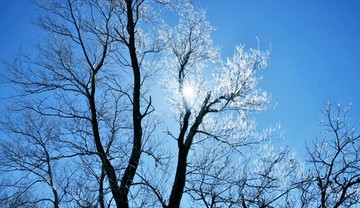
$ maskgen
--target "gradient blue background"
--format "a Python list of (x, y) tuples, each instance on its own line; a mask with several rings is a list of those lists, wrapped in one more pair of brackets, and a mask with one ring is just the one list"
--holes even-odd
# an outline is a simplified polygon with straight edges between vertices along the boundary
[[(213, 35), (214, 42), (222, 48), (223, 57), (232, 56), (235, 45), (244, 44), (248, 47), (257, 47), (257, 36), (260, 41), (260, 48), (265, 49), (271, 48), (270, 66), (264, 72), (261, 87), (272, 94), (272, 102), (276, 107), (271, 109), (258, 116), (259, 127), (280, 123), (281, 129), (284, 133), (284, 139), (280, 144), (285, 145), (290, 145), (298, 151), (301, 156), (304, 151), (304, 142), (319, 136), (322, 129), (319, 125), (319, 121), (322, 117), (320, 111), (327, 100), (339, 101), (344, 105), (352, 104), (352, 109), (349, 115), (358, 126), (360, 125), (360, 98), (359, 94), (360, 84), (360, 0), (304, 0), (300, 1), (288, 0), (228, 0), (220, 1), (210, 0), (204, 1), (196, 0), (195, 4), (206, 8), (209, 21), (217, 28)], [(41, 32), (38, 27), (31, 24), (30, 19), (37, 11), (29, 0), (2, 0), (0, 16), (0, 60), (10, 60), (19, 48), (26, 52), (32, 53), (34, 49), (34, 43), (39, 40)], [(0, 100), (5, 98), (9, 88), (5, 85), (0, 85)], [(2, 65), (0, 70), (5, 70)]]

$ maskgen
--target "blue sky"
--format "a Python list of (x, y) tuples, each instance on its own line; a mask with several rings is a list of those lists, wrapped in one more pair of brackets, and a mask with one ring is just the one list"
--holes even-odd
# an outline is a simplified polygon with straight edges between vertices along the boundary
[[(197, 0), (196, 3), (207, 9), (208, 19), (216, 29), (213, 35), (214, 43), (221, 47), (224, 57), (232, 56), (235, 46), (243, 43), (248, 47), (257, 47), (257, 36), (260, 41), (260, 47), (264, 49), (271, 47), (271, 54), (270, 65), (262, 75), (264, 79), (260, 87), (272, 94), (272, 101), (277, 106), (259, 116), (260, 127), (272, 124), (281, 123), (284, 139), (283, 143), (291, 146), (301, 152), (305, 140), (310, 140), (319, 135), (321, 131), (318, 120), (322, 118), (320, 112), (326, 100), (340, 101), (344, 106), (352, 102), (352, 108), (350, 116), (354, 122), (360, 125), (360, 25), (360, 1), (354, 0), (304, 0), (300, 1), (286, 0), (253, 0), (203, 1)], [(39, 37), (39, 29), (30, 23), (30, 17), (36, 12), (29, 0), (6, 0), (1, 2), (0, 23), (0, 60), (9, 60), (19, 48), (30, 53), (35, 42)], [(4, 85), (0, 85), (0, 98), (4, 97), (7, 89)], [(2, 66), (0, 70), (5, 70)]]
[(208, 1), (204, 4), (207, 8), (208, 18), (217, 29), (214, 35), (215, 44), (221, 45), (223, 53), (227, 56), (231, 56), (234, 45), (241, 44), (251, 47), (257, 47), (257, 36), (260, 41), (260, 47), (266, 49), (271, 45), (270, 65), (263, 74), (262, 88), (272, 94), (272, 102), (276, 104), (276, 108), (268, 110), (258, 121), (261, 125), (280, 122), (284, 137), (284, 143), (292, 146), (302, 152), (298, 147), (304, 146), (304, 140), (308, 141), (319, 135), (322, 129), (318, 125), (322, 115), (319, 111), (324, 107), (324, 102), (330, 99), (340, 102), (344, 105), (353, 104), (349, 117), (360, 126), (360, 1), (352, 0), (343, 1), (339, 0), (319, 0), (315, 1), (309, 0), (296, 1), (288, 0), (256, 0), (252, 1), (238, 0), (234, 1)]

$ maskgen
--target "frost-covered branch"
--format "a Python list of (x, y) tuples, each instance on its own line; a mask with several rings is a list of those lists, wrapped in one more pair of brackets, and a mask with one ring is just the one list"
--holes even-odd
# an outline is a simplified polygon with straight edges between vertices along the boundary
[(360, 173), (360, 151), (359, 149), (360, 135), (355, 132), (355, 128), (348, 118), (347, 115), (350, 108), (342, 106), (338, 103), (327, 102), (323, 112), (325, 119), (322, 123), (324, 130), (322, 138), (315, 141), (312, 146), (307, 146), (308, 155), (309, 157), (308, 162), (312, 167), (311, 172), (312, 180), (305, 191), (305, 196), (317, 196), (315, 197), (309, 197), (304, 200), (307, 204), (314, 204), (320, 207), (352, 207), (359, 203)]

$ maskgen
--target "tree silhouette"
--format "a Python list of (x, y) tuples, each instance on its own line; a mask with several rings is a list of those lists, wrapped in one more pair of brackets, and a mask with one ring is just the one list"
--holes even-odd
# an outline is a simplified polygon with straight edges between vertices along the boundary
[[(212, 27), (206, 19), (204, 10), (198, 9), (187, 1), (119, 0), (89, 0), (85, 1), (65, 0), (49, 0), (36, 3), (42, 12), (35, 22), (47, 33), (34, 58), (20, 53), (12, 62), (7, 64), (5, 76), (19, 91), (2, 116), (1, 130), (8, 136), (0, 146), (4, 150), (0, 154), (3, 181), (1, 185), (6, 191), (1, 195), (2, 205), (44, 207), (167, 207), (175, 208), (189, 204), (208, 207), (261, 207), (280, 206), (287, 203), (287, 197), (299, 184), (298, 163), (289, 149), (274, 150), (272, 142), (274, 129), (257, 130), (253, 114), (264, 111), (269, 104), (269, 95), (258, 88), (258, 75), (268, 64), (269, 50), (247, 49), (243, 46), (236, 46), (233, 57), (222, 62), (218, 47), (214, 46), (211, 37)], [(171, 24), (161, 17), (179, 18), (178, 25)], [(161, 93), (165, 94), (168, 102), (161, 102)], [(160, 108), (166, 109), (167, 115), (158, 113)], [(159, 87), (165, 89), (159, 93)]]
[(325, 119), (321, 122), (324, 128), (324, 132), (321, 138), (315, 141), (312, 146), (307, 146), (309, 158), (308, 162), (311, 167), (311, 184), (305, 190), (306, 196), (303, 201), (307, 206), (322, 207), (351, 207), (356, 206), (359, 202), (360, 172), (360, 151), (359, 147), (360, 135), (355, 132), (355, 126), (350, 121), (347, 115), (350, 108), (340, 106), (340, 104), (328, 102), (323, 112)]

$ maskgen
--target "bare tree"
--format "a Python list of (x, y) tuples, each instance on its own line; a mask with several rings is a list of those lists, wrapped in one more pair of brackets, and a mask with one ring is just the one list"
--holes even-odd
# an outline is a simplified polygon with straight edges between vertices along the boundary
[[(44, 156), (26, 155), (29, 160), (36, 159), (23, 173), (37, 173), (46, 169), (35, 165), (45, 157), (47, 168), (43, 180), (50, 188), (52, 195), (40, 198), (53, 202), (54, 206), (105, 207), (179, 207), (184, 196), (206, 207), (227, 206), (271, 206), (294, 188), (279, 183), (279, 176), (293, 177), (296, 163), (286, 159), (290, 152), (284, 151), (277, 156), (273, 153), (263, 160), (263, 168), (246, 172), (249, 165), (246, 155), (268, 140), (272, 131), (258, 132), (251, 114), (265, 110), (269, 102), (268, 94), (257, 87), (258, 79), (257, 74), (267, 66), (269, 51), (262, 51), (258, 48), (246, 50), (244, 46), (236, 47), (234, 57), (221, 62), (218, 48), (213, 46), (210, 36), (213, 29), (207, 21), (204, 10), (197, 10), (187, 0), (178, 5), (169, 1), (147, 0), (88, 0), (84, 1), (66, 0), (38, 1), (38, 6), (44, 12), (35, 22), (48, 33), (38, 48), (38, 57), (19, 56), (7, 66), (8, 78), (20, 91), (10, 114), (14, 112), (27, 112), (46, 122), (42, 125), (20, 131), (23, 136), (48, 133), (48, 138), (56, 138), (56, 146), (39, 140), (32, 148), (42, 147)], [(151, 77), (160, 69), (170, 102), (170, 109), (174, 114), (177, 130), (168, 125), (164, 135), (158, 126), (169, 121), (154, 115)], [(181, 12), (178, 26), (167, 26), (160, 17), (164, 8)], [(57, 178), (63, 182), (56, 185), (52, 162), (62, 170), (69, 168), (65, 175)], [(5, 150), (2, 167), (10, 169), (15, 161)], [(20, 122), (5, 122), (10, 134), (18, 132)], [(30, 201), (37, 198), (24, 192), (19, 201)], [(20, 188), (27, 190), (33, 186), (28, 181)], [(283, 175), (279, 174), (280, 167), (289, 167)], [(25, 147), (21, 146), (10, 153), (18, 153)], [(170, 137), (173, 141), (160, 144)], [(278, 189), (271, 196), (271, 188)], [(39, 207), (49, 205), (40, 202)], [(65, 171), (55, 171), (61, 175)], [(50, 121), (57, 121), (52, 126)]]
[(27, 193), (28, 194), (21, 193), (21, 195), (22, 196), (16, 195), (20, 193), (8, 193), (8, 188), (6, 187), (2, 187), (2, 189), (0, 197), (0, 205), (3, 207), (22, 208), (35, 208), (39, 207), (35, 204), (33, 203), (27, 203), (33, 199), (33, 197), (32, 195)]
[[(39, 57), (32, 58), (21, 54), (11, 63), (6, 66), (9, 71), (6, 75), (11, 82), (19, 87), (21, 94), (14, 101), (18, 110), (35, 113), (42, 117), (56, 118), (60, 121), (63, 134), (60, 140), (63, 145), (70, 149), (70, 155), (81, 157), (74, 160), (87, 168), (92, 174), (92, 180), (97, 181), (99, 202), (102, 207), (105, 202), (101, 199), (108, 186), (111, 192), (111, 198), (118, 207), (129, 207), (128, 197), (140, 160), (140, 155), (144, 151), (151, 155), (143, 137), (149, 137), (144, 130), (143, 122), (147, 122), (145, 117), (153, 111), (151, 97), (145, 96), (146, 89), (141, 89), (146, 86), (145, 80), (156, 70), (150, 65), (156, 62), (154, 57), (148, 62), (146, 58), (159, 51), (156, 38), (155, 28), (148, 26), (146, 34), (138, 25), (145, 27), (148, 21), (154, 23), (157, 19), (151, 9), (152, 4), (168, 5), (167, 1), (146, 1), (142, 0), (110, 1), (97, 0), (83, 1), (64, 0), (60, 1), (50, 1), (37, 1), (37, 5), (44, 13), (34, 22), (47, 32), (43, 43), (39, 44)], [(103, 182), (106, 175), (107, 183)], [(77, 198), (72, 193), (72, 199)], [(67, 157), (71, 157), (66, 154), (62, 152)]]
[(355, 126), (350, 121), (347, 116), (348, 112), (350, 108), (340, 106), (338, 103), (327, 102), (323, 113), (326, 119), (321, 122), (324, 128), (324, 132), (321, 138), (315, 141), (312, 146), (307, 146), (309, 159), (308, 160), (312, 177), (311, 184), (306, 187), (305, 193), (307, 197), (303, 200), (308, 206), (325, 208), (326, 207), (352, 207), (357, 206), (360, 202), (359, 194), (360, 186), (360, 135), (355, 132)]
[[(238, 206), (249, 201), (251, 196), (245, 200), (239, 189), (267, 189), (266, 193), (271, 193), (270, 189), (279, 186), (281, 180), (280, 175), (276, 178), (277, 186), (273, 181), (256, 186), (254, 181), (261, 183), (266, 183), (267, 176), (280, 169), (273, 167), (286, 161), (286, 153), (279, 154), (280, 159), (271, 159), (270, 167), (252, 178), (246, 179), (235, 175), (245, 170), (252, 172), (252, 170), (247, 169), (245, 164), (240, 165), (239, 160), (248, 151), (269, 138), (269, 132), (260, 133), (256, 132), (256, 124), (250, 117), (251, 112), (259, 112), (265, 109), (269, 101), (266, 93), (256, 88), (258, 80), (256, 74), (267, 66), (268, 51), (261, 51), (257, 48), (246, 51), (243, 46), (236, 47), (234, 57), (227, 59), (226, 63), (219, 62), (218, 49), (212, 45), (210, 34), (213, 29), (207, 21), (203, 10), (196, 10), (191, 4), (186, 4), (180, 14), (180, 20), (178, 26), (166, 28), (163, 35), (170, 54), (165, 62), (169, 69), (167, 77), (167, 81), (171, 80), (172, 85), (166, 85), (174, 113), (180, 129), (175, 133), (168, 131), (169, 135), (176, 141), (178, 149), (174, 179), (167, 204), (162, 201), (163, 207), (179, 207), (184, 193), (189, 195), (193, 202), (201, 201), (205, 207), (226, 206)], [(262, 206), (267, 206), (288, 193), (295, 187), (288, 187), (273, 196)], [(285, 171), (291, 176), (296, 167), (293, 162), (293, 167)]]
[[(57, 161), (60, 157), (61, 152), (58, 152), (58, 138), (60, 134), (56, 121), (47, 121), (44, 117), (40, 117), (29, 114), (25, 116), (16, 118), (24, 118), (22, 124), (16, 123), (13, 120), (9, 119), (2, 123), (3, 129), (11, 135), (11, 140), (2, 141), (0, 146), (1, 152), (0, 156), (1, 168), (1, 174), (8, 175), (11, 180), (3, 181), (0, 186), (6, 190), (11, 191), (10, 195), (6, 201), (11, 201), (18, 205), (12, 205), (13, 207), (32, 206), (51, 206), (58, 208), (67, 190), (67, 185), (66, 170), (62, 170)], [(30, 193), (33, 197), (28, 197)]]
[(296, 206), (298, 199), (292, 196), (298, 196), (296, 191), (303, 183), (303, 164), (298, 161), (293, 151), (287, 148), (283, 148), (279, 151), (276, 151), (272, 145), (268, 144), (269, 145), (262, 145), (256, 153), (256, 154), (249, 157), (248, 161), (252, 161), (246, 166), (248, 171), (244, 171), (243, 175), (244, 181), (242, 187), (240, 187), (243, 208), (248, 207), (294, 207)]

